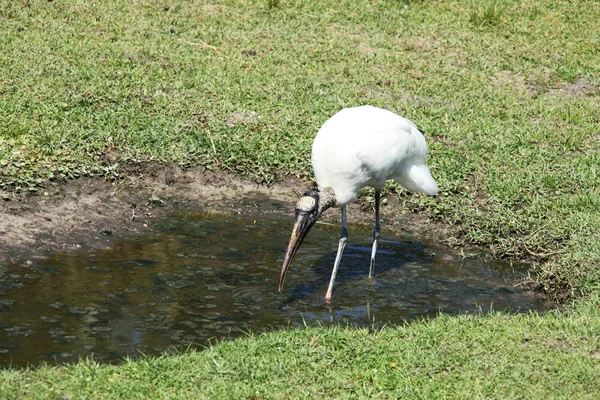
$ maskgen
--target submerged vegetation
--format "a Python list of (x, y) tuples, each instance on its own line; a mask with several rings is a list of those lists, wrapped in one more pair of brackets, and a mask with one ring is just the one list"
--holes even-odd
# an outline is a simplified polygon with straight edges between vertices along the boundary
[[(296, 1), (188, 2), (112, 0), (103, 2), (26, 0), (0, 2), (0, 195), (6, 200), (67, 179), (88, 175), (119, 179), (122, 163), (153, 162), (219, 169), (269, 184), (290, 175), (310, 179), (309, 148), (317, 129), (329, 116), (344, 107), (365, 103), (387, 108), (415, 121), (425, 131), (430, 149), (429, 163), (442, 191), (435, 199), (421, 198), (390, 185), (389, 191), (406, 199), (411, 208), (452, 226), (456, 244), (472, 243), (488, 247), (499, 257), (515, 257), (532, 261), (531, 279), (552, 298), (565, 302), (600, 290), (600, 62), (600, 4), (594, 2), (482, 1), (364, 1), (344, 2)], [(240, 348), (251, 345), (254, 356), (283, 351), (273, 342), (303, 338), (290, 359), (304, 364), (292, 373), (310, 373), (316, 385), (298, 397), (342, 395), (349, 386), (357, 396), (471, 397), (541, 397), (552, 393), (559, 397), (598, 391), (598, 337), (588, 325), (598, 309), (589, 305), (582, 314), (478, 318), (446, 318), (405, 328), (416, 331), (445, 327), (434, 346), (422, 345), (415, 333), (390, 342), (386, 330), (356, 348), (366, 353), (392, 344), (413, 347), (415, 358), (370, 361), (361, 373), (357, 354), (344, 356), (355, 361), (330, 391), (316, 370), (335, 376), (338, 369), (302, 356), (302, 348), (327, 350), (367, 335), (365, 331), (335, 331), (339, 337), (326, 346), (317, 345), (333, 332), (283, 333), (239, 343)], [(2, 372), (0, 391), (6, 398), (33, 388), (92, 396), (89, 382), (98, 378), (107, 390), (132, 390), (131, 397), (146, 397), (149, 389), (130, 385), (138, 377), (144, 386), (180, 361), (176, 358), (128, 363), (121, 369), (84, 363), (79, 367)], [(241, 389), (229, 396), (266, 397), (271, 378), (253, 367), (248, 377), (214, 355), (229, 345), (203, 353), (184, 355), (188, 369), (198, 374), (208, 365), (215, 370), (212, 376), (180, 381), (164, 397), (190, 392), (206, 384), (205, 398), (225, 394), (226, 379), (238, 380)], [(464, 336), (480, 334), (488, 341), (507, 326), (520, 329), (521, 324), (532, 329), (530, 338), (505, 342), (511, 358)], [(478, 393), (467, 393), (469, 376), (479, 378)], [(382, 370), (406, 388), (378, 378)], [(418, 367), (421, 357), (440, 365)], [(425, 384), (443, 383), (418, 393), (415, 389)], [(63, 390), (61, 378), (75, 386)], [(290, 388), (279, 390), (274, 390), (295, 397)]]

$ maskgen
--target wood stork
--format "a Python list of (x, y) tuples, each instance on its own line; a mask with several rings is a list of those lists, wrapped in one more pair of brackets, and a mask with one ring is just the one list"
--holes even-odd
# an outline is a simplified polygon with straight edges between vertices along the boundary
[(411, 191), (434, 195), (438, 192), (438, 186), (425, 162), (428, 151), (424, 136), (413, 122), (387, 110), (371, 106), (361, 106), (342, 110), (325, 122), (318, 132), (312, 147), (312, 164), (318, 189), (305, 192), (296, 204), (295, 211), (296, 219), (282, 266), (279, 283), (279, 291), (282, 292), (286, 274), (295, 254), (309, 231), (321, 214), (327, 209), (336, 205), (341, 207), (341, 231), (337, 253), (325, 301), (330, 302), (334, 283), (347, 238), (346, 205), (356, 199), (360, 189), (368, 186), (375, 187), (375, 224), (370, 264), (369, 277), (373, 276), (375, 259), (380, 231), (380, 199), (381, 191), (388, 179), (392, 179)]

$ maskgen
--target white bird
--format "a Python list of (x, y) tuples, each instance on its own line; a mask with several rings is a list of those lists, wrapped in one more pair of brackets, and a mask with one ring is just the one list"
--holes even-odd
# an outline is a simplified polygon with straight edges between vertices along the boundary
[(341, 208), (341, 230), (338, 249), (325, 301), (330, 302), (335, 279), (347, 238), (346, 205), (357, 198), (360, 189), (368, 186), (375, 187), (375, 227), (373, 231), (373, 242), (370, 265), (369, 277), (373, 276), (375, 260), (380, 229), (380, 195), (386, 181), (392, 179), (411, 191), (434, 195), (438, 193), (438, 186), (425, 162), (428, 151), (424, 136), (413, 122), (387, 110), (371, 106), (362, 106), (343, 109), (324, 123), (313, 142), (312, 151), (312, 164), (318, 189), (305, 192), (297, 203), (295, 209), (296, 219), (282, 266), (278, 289), (282, 293), (285, 277), (293, 258), (305, 237), (320, 215), (327, 209), (336, 205)]

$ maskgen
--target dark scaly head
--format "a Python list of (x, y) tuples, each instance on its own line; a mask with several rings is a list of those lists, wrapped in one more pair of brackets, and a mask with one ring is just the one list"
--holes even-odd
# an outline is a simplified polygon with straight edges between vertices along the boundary
[(281, 271), (279, 283), (279, 291), (282, 292), (285, 278), (289, 267), (297, 251), (308, 233), (322, 212), (325, 208), (321, 202), (321, 197), (319, 192), (315, 190), (309, 190), (302, 195), (296, 204), (295, 211), (296, 220), (292, 232)]

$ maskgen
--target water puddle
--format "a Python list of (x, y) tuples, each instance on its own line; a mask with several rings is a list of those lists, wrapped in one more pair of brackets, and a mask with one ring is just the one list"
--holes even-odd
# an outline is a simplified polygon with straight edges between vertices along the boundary
[(439, 312), (456, 313), (496, 310), (526, 311), (531, 309), (544, 310), (545, 303), (514, 283), (525, 271), (479, 259), (464, 260), (450, 253), (442, 246), (414, 236), (393, 235), (384, 228), (378, 253), (375, 279), (368, 279), (371, 236), (370, 229), (351, 226), (349, 242), (342, 260), (331, 306), (323, 301), (337, 246), (338, 226), (316, 225), (300, 250), (288, 275), (285, 294), (277, 293), (277, 280), (293, 220), (182, 213), (156, 223), (152, 235), (121, 240), (110, 250), (58, 252), (41, 261), (0, 266), (0, 366), (72, 362), (89, 355), (102, 362), (112, 362), (141, 354), (152, 355), (193, 345), (204, 345), (211, 340), (236, 337), (250, 331), (259, 332), (318, 323), (339, 323), (357, 326), (377, 326), (389, 323), (394, 324)]

